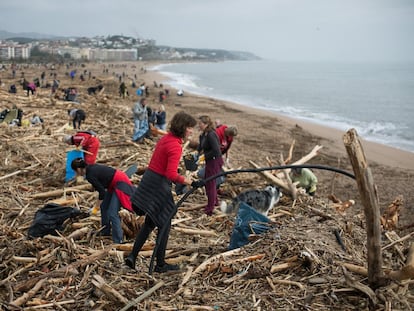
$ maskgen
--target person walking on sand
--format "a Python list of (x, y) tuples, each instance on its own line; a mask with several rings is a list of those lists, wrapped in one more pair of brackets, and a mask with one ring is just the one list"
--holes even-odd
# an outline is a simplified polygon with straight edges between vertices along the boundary
[(69, 145), (74, 145), (81, 148), (85, 151), (84, 156), (85, 163), (89, 165), (91, 164), (95, 164), (100, 145), (100, 142), (95, 132), (90, 130), (85, 131), (79, 131), (73, 135), (65, 135), (62, 140)]
[(127, 88), (125, 82), (122, 82), (119, 87), (119, 93), (120, 97), (124, 98), (125, 99), (127, 95)]
[(112, 239), (114, 243), (123, 243), (123, 232), (121, 224), (121, 220), (119, 214), (119, 210), (121, 206), (132, 212), (133, 210), (131, 204), (130, 197), (135, 189), (128, 177), (124, 172), (108, 166), (97, 164), (88, 165), (82, 158), (76, 158), (71, 163), (71, 167), (75, 172), (77, 176), (85, 176), (87, 181), (93, 186), (95, 190), (99, 193), (98, 200), (92, 210), (92, 214), (96, 211), (101, 210), (101, 224), (103, 228), (100, 235), (108, 236), (112, 235)]
[[(177, 183), (189, 185), (196, 187), (202, 186), (198, 182), (194, 182), (189, 178), (178, 174), (178, 168), (182, 153), (182, 142), (192, 134), (193, 129), (197, 122), (192, 116), (184, 112), (178, 112), (173, 117), (171, 121), (169, 132), (160, 139), (156, 145), (149, 164), (141, 180), (137, 189), (131, 197), (132, 206), (135, 212), (139, 215), (145, 215), (145, 221), (143, 226), (137, 236), (132, 250), (125, 260), (126, 265), (134, 270), (137, 256), (148, 237), (155, 227), (158, 227), (157, 240), (159, 247), (156, 253), (156, 261), (155, 271), (160, 273), (179, 269), (178, 265), (169, 264), (165, 262), (165, 255), (171, 224), (171, 219), (175, 210), (175, 206), (171, 190), (172, 183)], [(160, 235), (161, 232), (165, 234)]]
[[(204, 115), (199, 117), (199, 127), (202, 132), (199, 138), (198, 152), (199, 154), (203, 153), (205, 160), (205, 167), (204, 180), (221, 172), (223, 164), (222, 154), (220, 150), (220, 146), (219, 139), (215, 130), (213, 122), (209, 116)], [(215, 207), (219, 205), (217, 191), (216, 179), (213, 179), (205, 183), (205, 188), (207, 196), (208, 202), (205, 208), (205, 213), (210, 216), (211, 216)]]
[(310, 196), (314, 196), (317, 188), (317, 184), (318, 182), (317, 178), (310, 169), (306, 168), (292, 168), (290, 176), (293, 183), (298, 182), (298, 186), (305, 189), (307, 194), (308, 193)]
[(82, 121), (84, 121), (86, 118), (86, 113), (81, 109), (70, 109), (68, 110), (68, 114), (70, 121), (72, 121), (73, 128), (76, 129), (80, 129)]
[(132, 109), (133, 113), (134, 121), (134, 127), (132, 140), (135, 142), (139, 142), (139, 143), (143, 142), (143, 140), (148, 131), (149, 127), (148, 120), (148, 114), (146, 104), (146, 100), (145, 98), (141, 98), (138, 102), (135, 103)]

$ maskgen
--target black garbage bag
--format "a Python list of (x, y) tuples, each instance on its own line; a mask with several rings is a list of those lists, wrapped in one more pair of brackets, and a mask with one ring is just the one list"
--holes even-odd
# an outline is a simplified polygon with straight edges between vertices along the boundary
[(46, 204), (46, 205), (35, 213), (34, 219), (28, 231), (28, 237), (31, 238), (42, 237), (48, 234), (57, 235), (57, 231), (60, 231), (64, 229), (63, 224), (67, 219), (76, 217), (80, 215), (81, 211), (75, 208), (64, 206), (59, 205), (54, 203)]
[(190, 171), (196, 171), (198, 167), (198, 156), (194, 154), (188, 154), (183, 157), (185, 166), (186, 169)]

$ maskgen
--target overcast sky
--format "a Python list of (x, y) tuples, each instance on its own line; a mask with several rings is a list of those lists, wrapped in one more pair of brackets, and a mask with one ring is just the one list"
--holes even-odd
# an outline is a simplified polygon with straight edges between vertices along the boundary
[(12, 32), (35, 32), (54, 35), (75, 36), (87, 36), (120, 34), (156, 40), (157, 44), (179, 47), (208, 48), (249, 51), (264, 58), (283, 60), (352, 60), (365, 61), (390, 60), (397, 61), (414, 60), (414, 0), (139, 0), (0, 0), (0, 29)]

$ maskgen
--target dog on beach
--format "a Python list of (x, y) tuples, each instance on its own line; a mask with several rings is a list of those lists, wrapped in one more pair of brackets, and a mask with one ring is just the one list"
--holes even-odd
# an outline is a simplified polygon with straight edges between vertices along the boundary
[(253, 208), (258, 212), (266, 216), (271, 208), (278, 203), (280, 198), (282, 194), (278, 188), (272, 185), (268, 185), (264, 189), (260, 190), (255, 189), (246, 191), (241, 193), (237, 196), (228, 204), (223, 200), (220, 207), (222, 212), (228, 214), (237, 214), (241, 201), (247, 204)]
[(87, 91), (88, 95), (96, 94), (97, 91), (101, 91), (103, 89), (103, 85), (99, 85), (95, 87), (91, 87), (87, 88)]

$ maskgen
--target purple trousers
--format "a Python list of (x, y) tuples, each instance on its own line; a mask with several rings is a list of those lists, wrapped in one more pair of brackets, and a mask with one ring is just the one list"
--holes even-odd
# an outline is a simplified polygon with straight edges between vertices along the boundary
[[(216, 184), (216, 179), (212, 179), (205, 184), (205, 188), (208, 201), (205, 211), (208, 214), (212, 214), (214, 207), (218, 205), (217, 191)], [(206, 160), (205, 171), (205, 179), (215, 175), (221, 172), (222, 164), (223, 166), (223, 161), (222, 157), (217, 157), (211, 160)]]

